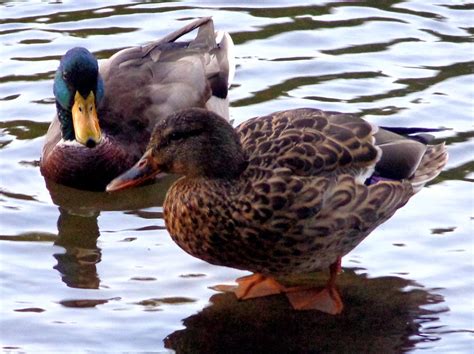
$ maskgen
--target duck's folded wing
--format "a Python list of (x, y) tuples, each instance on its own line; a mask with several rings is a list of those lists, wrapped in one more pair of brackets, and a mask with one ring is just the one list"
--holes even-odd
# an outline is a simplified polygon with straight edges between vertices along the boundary
[[(220, 43), (216, 43), (216, 35), (211, 18), (202, 18), (191, 23), (157, 41), (141, 46), (126, 49), (117, 53), (101, 65), (101, 74), (105, 83), (106, 100), (102, 106), (112, 110), (126, 120), (138, 116), (144, 121), (149, 120), (155, 121), (172, 113), (177, 110), (192, 107), (205, 107), (207, 103), (213, 96), (226, 99), (228, 91), (229, 79), (232, 72), (231, 68), (233, 64), (229, 64), (232, 42), (228, 34), (220, 35)], [(189, 41), (176, 42), (181, 37), (198, 28), (197, 36)], [(228, 116), (228, 111), (216, 112)]]
[(353, 115), (334, 112), (326, 112), (314, 109), (304, 108), (279, 112), (259, 119), (252, 119), (242, 124), (237, 128), (244, 148), (248, 155), (250, 167), (262, 169), (284, 167), (288, 168), (297, 176), (310, 176), (333, 177), (347, 175), (354, 177), (359, 184), (365, 183), (369, 184), (384, 180), (408, 180), (416, 191), (439, 174), (447, 161), (447, 153), (444, 145), (426, 145), (431, 137), (424, 133), (434, 130), (418, 128), (394, 128), (394, 132), (387, 128), (378, 128), (358, 117)]
[(314, 109), (304, 108), (279, 112), (257, 120), (253, 119), (242, 124), (238, 128), (244, 149), (248, 152), (250, 164), (268, 168), (286, 167), (292, 170), (295, 175), (304, 176), (320, 176), (347, 173), (356, 177), (363, 182), (367, 176), (371, 174), (380, 156), (380, 150), (375, 146), (373, 135), (376, 128), (356, 116), (331, 112), (326, 112)]

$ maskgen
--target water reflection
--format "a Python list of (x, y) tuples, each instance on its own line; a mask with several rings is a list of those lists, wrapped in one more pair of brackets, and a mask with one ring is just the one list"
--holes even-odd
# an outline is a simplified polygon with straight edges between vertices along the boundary
[(100, 279), (96, 266), (101, 260), (101, 249), (97, 246), (97, 241), (100, 235), (98, 220), (101, 211), (118, 210), (133, 210), (162, 205), (167, 190), (174, 180), (175, 176), (164, 176), (156, 184), (142, 188), (112, 194), (82, 191), (59, 185), (50, 181), (46, 181), (46, 185), (55, 204), (59, 206), (59, 217), (57, 222), (58, 237), (53, 244), (64, 248), (64, 252), (53, 254), (58, 263), (53, 268), (61, 273), (62, 281), (69, 287), (75, 288), (98, 289), (100, 285)]
[(58, 239), (53, 243), (58, 246), (62, 246), (66, 251), (63, 253), (57, 253), (53, 255), (59, 263), (53, 267), (61, 273), (63, 282), (70, 287), (76, 288), (99, 289), (100, 281), (95, 265), (101, 261), (101, 250), (97, 245), (97, 240), (100, 235), (97, 219), (100, 213), (90, 216), (79, 216), (71, 214), (64, 208), (59, 208), (60, 214), (58, 221)]
[(88, 216), (92, 216), (103, 211), (120, 211), (142, 209), (162, 205), (167, 191), (177, 177), (172, 175), (163, 175), (157, 182), (151, 185), (139, 188), (125, 190), (118, 193), (111, 193), (84, 191), (57, 184), (49, 180), (46, 180), (46, 186), (54, 204), (75, 215)]
[(237, 301), (233, 294), (218, 294), (211, 297), (211, 305), (197, 314), (184, 319), (185, 329), (176, 331), (165, 338), (165, 346), (179, 353), (277, 353), (283, 351), (293, 353), (343, 352), (347, 353), (372, 352), (402, 352), (412, 348), (421, 341), (436, 341), (438, 337), (428, 337), (422, 333), (422, 326), (438, 320), (438, 315), (446, 309), (430, 310), (423, 308), (429, 304), (438, 304), (444, 301), (442, 296), (431, 293), (412, 281), (397, 277), (383, 277), (370, 279), (363, 275), (357, 275), (354, 269), (346, 269), (337, 281), (346, 306), (341, 315), (333, 316), (314, 311), (294, 311), (283, 296), (276, 296), (245, 301)]

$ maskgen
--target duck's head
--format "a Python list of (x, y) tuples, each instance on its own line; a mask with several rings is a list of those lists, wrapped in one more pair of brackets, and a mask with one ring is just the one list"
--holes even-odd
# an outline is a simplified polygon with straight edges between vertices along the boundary
[(79, 143), (91, 148), (97, 145), (101, 139), (101, 132), (97, 112), (97, 107), (104, 94), (104, 85), (99, 73), (97, 59), (85, 48), (77, 47), (69, 50), (62, 58), (54, 79), (54, 93), (56, 102), (58, 118), (61, 124), (62, 134), (63, 139), (67, 141), (71, 141), (75, 140)]
[(140, 160), (129, 170), (112, 181), (107, 187), (107, 191), (114, 191), (138, 185), (154, 177), (161, 172), (183, 175), (188, 177), (223, 178), (228, 179), (238, 177), (246, 167), (247, 163), (238, 135), (233, 128), (225, 119), (214, 113), (200, 108), (191, 108), (174, 113), (158, 123), (155, 128), (146, 151)]

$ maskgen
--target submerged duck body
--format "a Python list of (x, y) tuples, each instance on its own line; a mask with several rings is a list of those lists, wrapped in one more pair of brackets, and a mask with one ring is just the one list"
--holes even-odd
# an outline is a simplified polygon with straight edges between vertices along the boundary
[[(104, 190), (107, 183), (132, 166), (144, 152), (155, 124), (177, 110), (190, 107), (206, 107), (228, 118), (228, 103), (227, 96), (229, 83), (233, 76), (232, 41), (227, 33), (216, 33), (211, 18), (204, 18), (195, 21), (158, 41), (142, 46), (128, 48), (118, 52), (99, 66), (95, 57), (84, 48), (73, 48), (63, 57), (55, 77), (54, 89), (57, 113), (47, 133), (40, 164), (41, 172), (45, 177), (58, 183), (81, 189)], [(197, 36), (192, 41), (178, 42), (178, 38), (198, 28)]]
[[(146, 165), (150, 171), (161, 171), (185, 174), (169, 189), (164, 205), (165, 224), (173, 240), (187, 252), (210, 263), (232, 267), (262, 274), (264, 278), (318, 271), (336, 265), (342, 256), (348, 253), (379, 225), (387, 220), (429, 181), (436, 177), (446, 163), (447, 155), (444, 145), (425, 145), (426, 137), (421, 134), (412, 138), (399, 135), (385, 129), (380, 129), (353, 115), (309, 109), (298, 109), (279, 112), (267, 116), (250, 119), (233, 130), (225, 120), (210, 112), (196, 109), (179, 112), (158, 124), (146, 154), (134, 168), (112, 182), (107, 189), (115, 190), (132, 184), (148, 175), (140, 172)], [(327, 312), (337, 313), (343, 308), (338, 305)]]

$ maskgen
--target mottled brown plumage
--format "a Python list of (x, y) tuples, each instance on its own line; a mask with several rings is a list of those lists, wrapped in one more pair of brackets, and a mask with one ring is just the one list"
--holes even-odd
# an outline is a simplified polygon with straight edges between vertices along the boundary
[[(164, 205), (165, 222), (170, 234), (179, 246), (192, 255), (214, 264), (227, 266), (259, 273), (272, 277), (290, 274), (311, 272), (326, 269), (354, 248), (374, 229), (389, 218), (424, 184), (438, 175), (447, 160), (447, 154), (443, 144), (430, 146), (375, 127), (356, 116), (313, 109), (296, 109), (250, 119), (233, 130), (229, 124), (215, 114), (197, 109), (176, 113), (157, 126), (146, 157), (140, 162), (153, 161), (155, 170), (185, 174), (169, 189)], [(376, 169), (378, 164), (399, 169), (400, 180), (389, 180)], [(132, 171), (111, 183), (109, 190), (119, 189), (137, 173)], [(391, 154), (413, 156), (398, 162)], [(384, 147), (388, 144), (398, 147), (384, 153)], [(370, 182), (374, 175), (379, 179)]]

